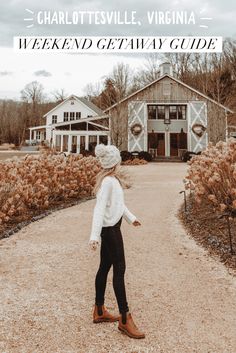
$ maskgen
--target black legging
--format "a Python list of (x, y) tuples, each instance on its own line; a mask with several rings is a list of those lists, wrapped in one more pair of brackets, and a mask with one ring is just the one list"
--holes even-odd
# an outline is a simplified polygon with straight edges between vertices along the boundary
[(126, 297), (125, 285), (124, 281), (124, 277), (126, 266), (125, 261), (123, 240), (121, 231), (120, 227), (122, 220), (122, 216), (119, 221), (113, 226), (105, 227), (102, 228), (101, 237), (100, 260), (100, 265), (98, 271), (96, 275), (95, 284), (96, 292), (95, 303), (98, 305), (104, 305), (104, 298), (108, 272), (113, 264), (113, 286), (120, 313), (128, 312), (129, 309)]

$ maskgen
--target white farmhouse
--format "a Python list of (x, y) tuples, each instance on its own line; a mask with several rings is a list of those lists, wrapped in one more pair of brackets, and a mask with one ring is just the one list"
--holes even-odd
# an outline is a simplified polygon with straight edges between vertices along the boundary
[(47, 144), (53, 147), (58, 151), (65, 152), (72, 152), (81, 153), (85, 150), (92, 151), (98, 143), (110, 144), (110, 120), (109, 116), (104, 114), (96, 105), (84, 98), (83, 98), (72, 95), (66, 99), (44, 115), (46, 121), (45, 125), (33, 127), (29, 128), (30, 132), (30, 141), (35, 140), (39, 143), (43, 141)]

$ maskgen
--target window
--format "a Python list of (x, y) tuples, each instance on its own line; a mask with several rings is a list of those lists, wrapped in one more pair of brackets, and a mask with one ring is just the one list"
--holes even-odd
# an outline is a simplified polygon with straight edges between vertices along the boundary
[(39, 140), (40, 140), (41, 135), (40, 132), (41, 131), (36, 131), (36, 139)]
[(156, 110), (157, 106), (155, 105), (148, 105), (148, 119), (156, 119), (157, 112), (157, 108)]
[(186, 105), (180, 105), (174, 106), (174, 105), (169, 107), (169, 111), (170, 119), (186, 120)]
[(67, 152), (68, 150), (68, 135), (63, 135), (62, 140), (63, 138), (63, 152)]
[(186, 120), (186, 106), (184, 105), (179, 105), (178, 108), (178, 119), (181, 120)]
[(163, 105), (148, 105), (148, 119), (157, 119), (164, 120), (165, 118), (165, 106)]
[(148, 108), (148, 119), (153, 119), (164, 120), (165, 123), (170, 123), (170, 120), (178, 120), (176, 119), (182, 120), (186, 120), (186, 105), (148, 105), (147, 110)]
[(157, 119), (159, 119), (164, 120), (165, 118), (165, 106), (157, 106)]
[(89, 151), (93, 152), (95, 148), (95, 147), (97, 144), (97, 136), (89, 136)]
[(61, 135), (56, 135), (56, 139), (55, 144), (56, 151), (60, 152), (61, 148)]
[(64, 112), (64, 120), (65, 122), (68, 121), (69, 113), (68, 112)]
[(174, 106), (169, 106), (169, 116), (170, 120), (176, 120), (177, 118), (177, 106), (176, 106), (172, 105)]
[(57, 115), (52, 115), (52, 124), (58, 123), (57, 122)]
[(81, 117), (81, 112), (76, 112), (76, 119), (82, 118)]
[(70, 112), (70, 120), (75, 120), (75, 112)]
[(99, 143), (101, 144), (102, 143), (106, 145), (108, 144), (108, 136), (107, 135), (101, 136), (100, 134), (99, 139)]

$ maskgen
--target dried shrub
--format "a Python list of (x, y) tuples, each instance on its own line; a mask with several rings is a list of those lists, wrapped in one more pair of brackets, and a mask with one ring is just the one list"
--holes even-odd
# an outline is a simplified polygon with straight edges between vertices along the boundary
[(81, 198), (90, 196), (94, 185), (96, 176), (100, 169), (100, 164), (97, 159), (91, 156), (83, 158), (81, 155), (71, 155), (67, 157), (63, 155), (58, 155), (51, 153), (42, 153), (38, 156), (30, 155), (26, 155), (24, 159), (14, 159), (5, 161), (0, 163), (0, 224), (6, 223), (16, 216), (27, 213), (27, 210), (43, 210), (47, 208), (56, 201), (62, 201), (71, 198)]
[(235, 139), (229, 139), (227, 143), (221, 141), (214, 145), (210, 143), (205, 151), (203, 151), (201, 155), (195, 156), (188, 162), (189, 166), (188, 173), (184, 181), (185, 185), (185, 189), (190, 189), (194, 190), (195, 198), (196, 202), (200, 204), (203, 200), (209, 203), (213, 206), (213, 211), (228, 212), (232, 215), (236, 213), (236, 143)]
[(124, 165), (143, 165), (148, 163), (146, 160), (137, 158), (135, 158), (131, 160), (127, 160), (121, 163)]

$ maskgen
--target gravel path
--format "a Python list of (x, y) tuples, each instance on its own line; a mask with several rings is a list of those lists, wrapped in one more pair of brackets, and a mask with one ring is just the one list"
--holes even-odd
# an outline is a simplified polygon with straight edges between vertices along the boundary
[[(93, 324), (91, 319), (94, 299), (94, 279), (99, 260), (99, 250), (95, 253), (88, 250), (88, 241), (92, 212), (95, 200), (91, 200), (76, 206), (56, 212), (41, 220), (31, 224), (11, 237), (0, 241), (0, 300), (1, 304), (0, 317), (0, 353), (7, 353), (141, 353), (194, 353), (236, 353), (236, 281), (219, 262), (211, 258), (187, 236), (179, 221), (176, 217), (177, 209), (182, 201), (182, 195), (178, 195), (182, 187), (182, 181), (187, 165), (179, 163), (152, 164), (127, 168), (135, 181), (133, 188), (125, 191), (126, 204), (137, 216), (142, 223), (142, 227), (132, 227), (123, 220), (122, 227), (126, 257), (126, 286), (128, 302), (135, 321), (146, 334), (146, 338), (142, 340), (135, 340), (123, 335), (118, 331), (116, 323)], [(108, 277), (106, 305), (113, 312), (118, 311), (112, 287), (112, 269)]]

